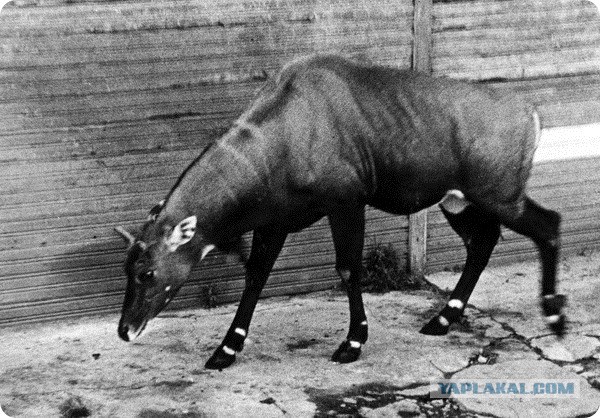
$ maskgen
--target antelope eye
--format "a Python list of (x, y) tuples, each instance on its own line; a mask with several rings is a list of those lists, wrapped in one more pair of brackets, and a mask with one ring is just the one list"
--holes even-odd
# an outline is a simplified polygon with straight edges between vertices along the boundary
[(145, 284), (147, 284), (152, 283), (152, 282), (154, 278), (154, 270), (149, 270), (143, 273), (138, 276), (138, 282)]

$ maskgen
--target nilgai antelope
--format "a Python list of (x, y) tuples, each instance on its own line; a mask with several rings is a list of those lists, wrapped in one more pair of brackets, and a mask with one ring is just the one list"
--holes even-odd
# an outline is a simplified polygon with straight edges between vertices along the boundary
[(351, 320), (347, 337), (333, 354), (332, 360), (341, 363), (356, 361), (367, 338), (367, 322), (360, 289), (366, 204), (392, 214), (407, 215), (438, 203), (453, 229), (462, 237), (467, 253), (465, 268), (445, 308), (420, 330), (423, 334), (446, 335), (450, 324), (459, 319), (499, 237), (501, 224), (532, 239), (539, 249), (542, 267), (541, 306), (551, 329), (561, 336), (565, 326), (564, 296), (555, 294), (560, 214), (541, 207), (524, 194), (540, 132), (539, 117), (528, 105), (477, 85), (391, 68), (355, 63), (336, 56), (312, 56), (289, 63), (261, 89), (250, 108), (237, 119), (226, 134), (208, 147), (188, 166), (163, 201), (153, 208), (138, 238), (120, 228), (129, 245), (125, 266), (128, 281), (118, 332), (122, 339), (129, 342), (141, 334), (148, 322), (170, 302), (187, 279), (193, 267), (215, 248), (229, 248), (246, 231), (253, 231), (251, 252), (246, 263), (246, 283), (237, 312), (223, 341), (206, 363), (207, 368), (222, 369), (231, 365), (242, 348), (262, 288), (289, 233), (299, 231), (327, 215), (333, 238), (338, 273), (347, 284)]

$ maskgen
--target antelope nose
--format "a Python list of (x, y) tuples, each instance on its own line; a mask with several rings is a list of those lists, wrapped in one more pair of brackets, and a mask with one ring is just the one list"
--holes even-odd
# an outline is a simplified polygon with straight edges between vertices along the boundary
[(120, 324), (118, 330), (118, 334), (121, 339), (127, 342), (130, 341), (129, 331), (129, 327), (126, 325)]

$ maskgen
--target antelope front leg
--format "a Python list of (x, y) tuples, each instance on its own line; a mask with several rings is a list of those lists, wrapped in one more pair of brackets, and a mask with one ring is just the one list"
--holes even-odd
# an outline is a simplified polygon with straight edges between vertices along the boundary
[(231, 365), (235, 360), (235, 353), (241, 352), (258, 299), (279, 253), (285, 241), (287, 234), (258, 231), (254, 231), (251, 253), (246, 265), (246, 284), (234, 319), (223, 341), (204, 366), (209, 369), (216, 369), (221, 370)]
[(332, 361), (342, 363), (348, 363), (357, 360), (361, 353), (361, 347), (368, 339), (368, 326), (361, 293), (362, 261), (362, 255), (364, 239), (364, 227), (365, 223), (364, 212), (364, 207), (351, 208), (329, 216), (330, 225), (332, 232), (336, 255), (336, 268), (341, 278), (346, 283), (350, 310), (350, 325), (347, 337), (333, 354)]

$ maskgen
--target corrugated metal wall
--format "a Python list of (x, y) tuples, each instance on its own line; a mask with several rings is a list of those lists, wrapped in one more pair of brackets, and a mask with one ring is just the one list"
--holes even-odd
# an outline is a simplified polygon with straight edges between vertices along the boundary
[[(481, 81), (501, 90), (514, 92), (527, 98), (538, 107), (544, 129), (559, 126), (591, 124), (600, 122), (600, 15), (597, 8), (587, 0), (538, 0), (516, 1), (494, 1), (478, 1), (434, 2), (433, 41), (432, 65), (434, 74)], [(594, 150), (592, 158), (560, 160), (563, 142), (545, 135), (539, 150), (551, 154), (554, 147), (557, 151), (559, 161), (545, 161), (535, 165), (530, 183), (532, 197), (545, 206), (561, 211), (563, 218), (563, 246), (567, 253), (600, 246), (600, 129), (600, 124), (595, 128), (597, 143), (587, 143)], [(440, 211), (436, 208), (429, 212), (427, 260), (429, 272), (464, 263), (465, 252), (460, 240), (448, 225)], [(504, 238), (496, 248), (491, 262), (502, 262), (531, 258), (537, 255), (532, 243), (512, 232), (504, 230)], [(564, 138), (578, 147), (577, 138)]]
[[(112, 231), (113, 225), (138, 226), (149, 208), (164, 195), (184, 168), (208, 142), (219, 136), (244, 108), (265, 79), (291, 58), (313, 52), (334, 52), (399, 67), (411, 66), (413, 4), (412, 0), (227, 0), (141, 1), (17, 0), (0, 13), (0, 262), (0, 324), (119, 310), (125, 283), (121, 267), (125, 248)], [(595, 6), (584, 0), (492, 0), (478, 1), (434, 2), (432, 70), (437, 75), (485, 81), (501, 89), (523, 94), (539, 105), (545, 127), (600, 122), (599, 19)], [(538, 164), (534, 170), (532, 195), (547, 206), (561, 210), (565, 216), (565, 242), (567, 250), (600, 244), (600, 158)], [(269, 295), (319, 289), (337, 282), (331, 240), (326, 220), (289, 238), (264, 294)], [(243, 269), (218, 254), (209, 257), (176, 299), (175, 307), (236, 300), (243, 285)], [(428, 263), (430, 271), (464, 262), (461, 243), (435, 209), (429, 215)], [(407, 221), (371, 210), (366, 244), (393, 242), (406, 260)], [(534, 256), (532, 245), (508, 232), (497, 249), (496, 261)]]
[[(0, 20), (0, 324), (119, 310), (125, 285), (121, 267), (125, 247), (112, 230), (113, 226), (138, 227), (150, 207), (163, 197), (177, 177), (206, 144), (224, 132), (230, 122), (241, 113), (266, 77), (294, 56), (320, 51), (335, 52), (400, 67), (410, 67), (413, 3), (407, 0), (272, 0), (132, 1), (20, 0), (2, 9)], [(333, 249), (327, 223), (323, 222), (289, 238), (266, 289), (267, 295), (319, 289), (336, 282)], [(219, 254), (207, 257), (205, 267), (198, 269), (176, 300), (175, 307), (236, 299), (243, 286), (243, 270)], [(400, 251), (406, 252), (406, 220), (371, 211), (367, 242), (393, 242)]]

